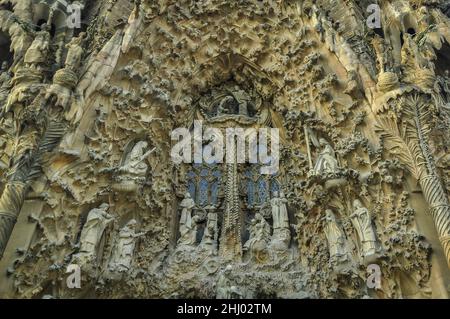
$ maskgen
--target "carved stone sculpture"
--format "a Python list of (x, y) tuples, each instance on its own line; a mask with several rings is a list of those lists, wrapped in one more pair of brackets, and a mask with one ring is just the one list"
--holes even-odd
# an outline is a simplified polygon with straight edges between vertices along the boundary
[(319, 141), (319, 143), (322, 148), (322, 150), (319, 155), (313, 170), (315, 175), (328, 174), (333, 174), (339, 171), (339, 167), (334, 150), (331, 146), (325, 139), (321, 138)]
[(360, 200), (356, 199), (353, 203), (354, 212), (349, 216), (352, 218), (354, 226), (358, 234), (361, 244), (362, 254), (366, 259), (371, 257), (375, 255), (377, 247), (376, 248), (377, 242), (370, 215), (368, 209), (363, 206)]
[[(280, 1), (173, 1), (109, 0), (67, 1), (74, 10), (82, 1), (81, 28), (68, 26), (73, 20), (60, 0), (0, 0), (0, 62), (4, 62), (0, 75), (0, 298), (167, 298), (439, 298), (448, 299), (450, 252), (450, 83), (450, 9), (445, 0), (411, 1), (377, 1), (382, 10), (368, 12), (369, 1), (330, 0)], [(236, 143), (245, 144), (245, 153), (235, 154), (219, 141), (233, 127)], [(71, 289), (66, 283), (70, 270), (81, 265), (81, 289)], [(366, 281), (379, 266), (382, 280), (373, 290)], [(175, 144), (185, 146), (182, 163), (172, 159)], [(277, 160), (269, 174), (262, 173), (264, 157)], [(273, 138), (265, 144), (259, 139), (279, 131), (278, 151)], [(213, 164), (200, 159), (210, 151), (216, 156)], [(250, 151), (257, 141), (257, 162)], [(379, 18), (382, 26), (369, 26)], [(183, 135), (177, 143), (175, 134)]]
[(95, 259), (97, 256), (100, 242), (106, 228), (114, 219), (111, 215), (107, 213), (109, 205), (105, 203), (96, 208), (92, 209), (88, 214), (87, 219), (83, 226), (80, 237), (79, 244), (79, 252), (73, 258), (83, 264), (87, 262), (95, 262)]
[(178, 245), (194, 245), (196, 241), (196, 235), (197, 231), (196, 220), (192, 215), (193, 210), (196, 205), (194, 201), (191, 197), (189, 192), (187, 192), (184, 199), (181, 201), (180, 206), (182, 210), (180, 219), (179, 224), (179, 229), (180, 237), (178, 241)]
[(241, 115), (248, 116), (248, 105), (250, 101), (250, 97), (245, 91), (240, 89), (236, 86), (234, 89), (230, 91), (230, 93), (238, 103), (238, 114)]
[(50, 42), (49, 26), (46, 24), (41, 25), (41, 31), (37, 32), (34, 40), (31, 45), (28, 49), (24, 57), (24, 61), (27, 66), (35, 69), (44, 67), (47, 61), (47, 55), (49, 50)]
[[(214, 212), (215, 208), (213, 205), (211, 208), (213, 210), (207, 214), (207, 221), (202, 240), (201, 241), (200, 246), (204, 248), (212, 253), (217, 253), (218, 225), (217, 227), (218, 219), (217, 213)], [(208, 207), (204, 208), (208, 210)]]
[(220, 276), (217, 283), (217, 287), (216, 298), (219, 299), (241, 299), (244, 297), (238, 287), (233, 283), (232, 278), (232, 274), (233, 268), (231, 265), (227, 265)]
[(8, 69), (9, 69), (8, 63), (5, 60), (2, 64), (0, 72), (0, 113), (3, 109), (3, 107), (11, 88), (11, 81), (12, 77), (11, 74)]
[(120, 229), (116, 245), (113, 252), (112, 258), (109, 265), (109, 269), (113, 271), (124, 272), (129, 270), (131, 266), (134, 251), (136, 243), (136, 239), (141, 236), (145, 235), (145, 232), (137, 233), (135, 228), (137, 224), (136, 220), (132, 219), (122, 228)]
[(288, 248), (290, 241), (290, 236), (289, 221), (287, 209), (287, 200), (283, 192), (279, 193), (275, 191), (273, 197), (270, 202), (272, 210), (273, 229), (273, 233), (271, 243), (271, 248), (278, 250), (284, 250)]
[(27, 50), (32, 43), (32, 39), (27, 33), (24, 29), (23, 26), (18, 23), (12, 23), (9, 29), (9, 33), (11, 37), (11, 51), (14, 52), (14, 65), (16, 65), (24, 56)]
[(335, 216), (331, 209), (327, 209), (325, 212), (325, 235), (327, 239), (328, 243), (328, 247), (330, 256), (330, 263), (334, 265), (338, 265), (343, 263), (348, 260), (348, 253), (346, 245), (346, 238), (344, 233), (342, 229), (338, 224)]
[(258, 261), (264, 261), (264, 254), (266, 251), (270, 242), (270, 235), (271, 231), (270, 226), (263, 216), (258, 212), (251, 221), (249, 231), (250, 229), (250, 236), (247, 242), (243, 246), (244, 250), (248, 250)]
[(131, 150), (125, 157), (122, 164), (117, 168), (115, 180), (118, 183), (113, 186), (120, 191), (130, 192), (135, 191), (141, 186), (145, 183), (148, 166), (146, 159), (149, 155), (155, 151), (155, 149), (147, 150), (149, 144), (145, 141), (140, 141), (135, 144)]
[(61, 69), (56, 72), (53, 78), (53, 84), (48, 89), (46, 93), (46, 100), (52, 95), (56, 97), (56, 104), (66, 109), (71, 101), (72, 92), (78, 81), (78, 77), (77, 73), (80, 66), (82, 56), (84, 51), (82, 45), (82, 41), (84, 37), (84, 33), (82, 33), (77, 37), (72, 39), (70, 43), (68, 43), (66, 47), (68, 50), (64, 68)]

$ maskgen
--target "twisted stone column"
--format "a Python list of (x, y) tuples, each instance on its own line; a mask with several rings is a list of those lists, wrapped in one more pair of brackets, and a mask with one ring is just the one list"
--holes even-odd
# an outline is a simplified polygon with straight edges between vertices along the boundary
[(0, 259), (3, 254), (15, 224), (25, 198), (27, 186), (25, 183), (13, 181), (7, 184), (0, 199)]
[(447, 262), (450, 268), (450, 206), (448, 198), (442, 186), (440, 178), (435, 175), (430, 175), (420, 178), (419, 182), (421, 186), (425, 199), (430, 206), (430, 210), (442, 247), (443, 247)]
[(231, 260), (240, 260), (242, 256), (241, 233), (241, 219), (240, 212), (238, 188), (237, 165), (236, 163), (232, 164), (227, 164), (226, 197), (226, 205), (223, 220), (222, 233), (220, 247), (220, 254), (223, 258)]

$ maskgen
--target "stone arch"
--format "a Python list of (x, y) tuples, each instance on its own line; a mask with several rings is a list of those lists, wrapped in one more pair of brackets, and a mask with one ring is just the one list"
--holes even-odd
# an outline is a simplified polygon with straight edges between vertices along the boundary
[[(185, 81), (177, 95), (177, 101), (182, 94), (189, 92), (196, 92), (199, 96), (210, 88), (220, 84), (232, 78), (239, 84), (246, 84), (251, 83), (263, 99), (268, 99), (282, 87), (274, 78), (270, 76), (258, 65), (243, 55), (235, 53), (224, 53), (216, 56), (206, 61), (198, 66), (193, 73), (191, 78)], [(188, 80), (191, 85), (188, 87)]]

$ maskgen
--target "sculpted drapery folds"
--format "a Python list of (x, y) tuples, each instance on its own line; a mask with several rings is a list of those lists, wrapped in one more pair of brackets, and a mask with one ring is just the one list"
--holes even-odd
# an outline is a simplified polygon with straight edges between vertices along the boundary
[[(0, 255), (0, 297), (53, 298), (317, 298), (448, 298), (450, 253), (449, 160), (450, 22), (444, 1), (378, 0), (381, 26), (370, 27), (367, 1), (322, 0), (288, 1), (101, 0), (79, 1), (82, 5), (80, 26), (70, 27), (76, 17), (66, 12), (61, 1), (24, 1), (0, 1)], [(80, 288), (70, 289), (67, 284), (68, 269), (80, 267)], [(378, 288), (367, 284), (370, 269), (380, 269), (382, 279)]]

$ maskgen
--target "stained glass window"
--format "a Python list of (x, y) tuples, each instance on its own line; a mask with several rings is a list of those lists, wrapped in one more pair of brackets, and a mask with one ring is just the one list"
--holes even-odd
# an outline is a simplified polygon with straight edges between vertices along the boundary
[(275, 175), (261, 175), (259, 170), (260, 166), (258, 165), (251, 165), (246, 169), (244, 174), (246, 189), (247, 205), (251, 207), (255, 206), (259, 206), (270, 200), (274, 192), (281, 190), (279, 184)]
[(191, 169), (187, 174), (188, 186), (188, 190), (192, 197), (198, 205), (204, 207), (208, 205), (213, 205), (217, 204), (221, 178), (221, 172), (218, 165), (214, 164), (208, 165), (194, 164)]

